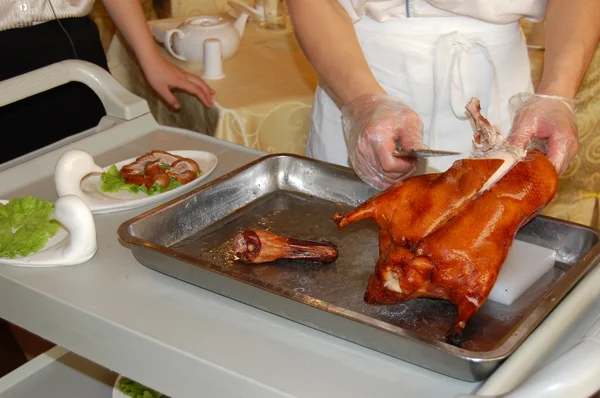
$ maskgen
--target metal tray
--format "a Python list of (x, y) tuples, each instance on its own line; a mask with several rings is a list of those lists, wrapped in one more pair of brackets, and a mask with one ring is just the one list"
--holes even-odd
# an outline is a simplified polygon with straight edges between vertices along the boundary
[[(377, 226), (367, 219), (339, 231), (331, 219), (335, 212), (349, 210), (375, 193), (349, 169), (293, 155), (270, 155), (249, 164), (189, 193), (123, 223), (118, 230), (119, 239), (129, 245), (137, 260), (151, 269), (378, 351), (449, 376), (469, 381), (478, 381), (487, 377), (518, 347), (570, 289), (600, 260), (599, 231), (579, 225), (540, 216), (520, 230), (517, 239), (557, 250), (557, 261), (553, 269), (509, 307), (488, 300), (467, 326), (463, 348), (454, 347), (442, 341), (455, 316), (455, 307), (447, 301), (416, 299), (392, 306), (373, 306), (363, 302), (363, 295), (377, 257)], [(231, 251), (232, 239), (236, 232), (245, 228), (266, 228), (278, 233), (309, 239), (327, 239), (337, 244), (340, 254), (335, 264), (321, 265), (283, 260), (267, 265), (247, 265), (233, 260)]]

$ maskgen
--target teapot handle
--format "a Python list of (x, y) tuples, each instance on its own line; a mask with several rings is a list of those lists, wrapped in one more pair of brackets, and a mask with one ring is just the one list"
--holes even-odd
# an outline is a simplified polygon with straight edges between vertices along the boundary
[(166, 50), (175, 58), (185, 62), (186, 60), (183, 56), (176, 54), (171, 44), (171, 38), (173, 34), (177, 34), (178, 38), (180, 38), (181, 39), (184, 34), (181, 30), (177, 29), (172, 29), (165, 32), (164, 43)]

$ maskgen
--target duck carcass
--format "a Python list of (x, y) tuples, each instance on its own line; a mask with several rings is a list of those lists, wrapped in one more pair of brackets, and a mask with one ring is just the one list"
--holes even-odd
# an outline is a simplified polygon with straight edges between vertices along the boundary
[(538, 150), (527, 151), (509, 146), (500, 131), (491, 125), (481, 114), (478, 99), (472, 99), (467, 108), (477, 127), (472, 158), (458, 160), (444, 173), (416, 176), (397, 183), (346, 214), (335, 214), (334, 219), (339, 228), (366, 218), (372, 219), (380, 226), (379, 257), (365, 293), (365, 301), (369, 303), (389, 305), (420, 297), (450, 300), (457, 308), (457, 317), (446, 337), (447, 343), (460, 346), (466, 324), (487, 299), (518, 230), (541, 211), (551, 200), (555, 194), (558, 182), (557, 172), (547, 157)]

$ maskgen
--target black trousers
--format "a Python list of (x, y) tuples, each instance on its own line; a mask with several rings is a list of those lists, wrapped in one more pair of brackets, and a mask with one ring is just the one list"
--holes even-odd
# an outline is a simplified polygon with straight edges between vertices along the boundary
[[(0, 108), (0, 134), (4, 141), (0, 148), (0, 164), (95, 126), (106, 113), (101, 102), (94, 92), (82, 83), (72, 82)], [(29, 27), (0, 31), (0, 53), (2, 57), (0, 64), (0, 81), (61, 61), (76, 58), (91, 62), (109, 70), (97, 27), (90, 18), (76, 18), (62, 19), (61, 23), (73, 42), (73, 47), (67, 35), (56, 20)]]

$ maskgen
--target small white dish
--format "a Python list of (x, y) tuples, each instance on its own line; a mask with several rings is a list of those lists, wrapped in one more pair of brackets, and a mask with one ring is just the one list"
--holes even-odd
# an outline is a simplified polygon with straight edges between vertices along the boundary
[[(56, 189), (60, 197), (68, 194), (77, 196), (85, 201), (93, 214), (106, 214), (129, 210), (144, 206), (178, 196), (196, 187), (213, 172), (217, 165), (218, 159), (213, 153), (192, 150), (168, 151), (169, 153), (191, 159), (197, 162), (202, 174), (194, 180), (169, 191), (155, 194), (150, 196), (143, 192), (133, 193), (125, 191), (114, 192), (102, 192), (101, 187), (101, 173), (109, 169), (112, 165), (102, 168), (95, 163), (91, 155), (81, 150), (71, 150), (64, 153), (57, 163), (55, 170), (55, 179)], [(133, 162), (137, 158), (132, 158), (115, 163), (118, 169), (127, 164)]]
[[(54, 236), (50, 238), (42, 250), (24, 257), (10, 258), (0, 257), (0, 264), (25, 267), (50, 267), (74, 265), (84, 263), (93, 257), (97, 250), (97, 243), (95, 225), (92, 214), (86, 203), (80, 198), (74, 195), (66, 195), (60, 197), (55, 204), (53, 218), (60, 222), (62, 226)], [(7, 200), (1, 200), (0, 203), (7, 204)]]
[(131, 398), (121, 391), (120, 386), (120, 382), (123, 376), (119, 375), (115, 381), (113, 388), (112, 394), (112, 398)]
[[(119, 375), (115, 381), (113, 388), (112, 397), (113, 398), (132, 398), (128, 395), (127, 395), (121, 390), (120, 386), (120, 382), (123, 376)], [(162, 394), (162, 398), (168, 398), (166, 395)]]

